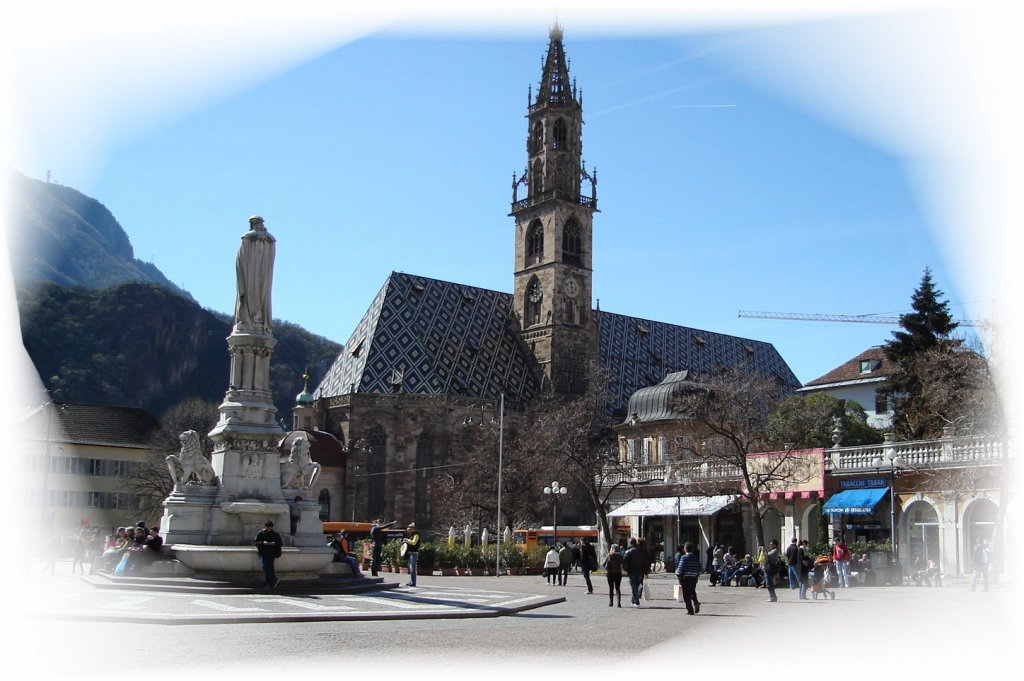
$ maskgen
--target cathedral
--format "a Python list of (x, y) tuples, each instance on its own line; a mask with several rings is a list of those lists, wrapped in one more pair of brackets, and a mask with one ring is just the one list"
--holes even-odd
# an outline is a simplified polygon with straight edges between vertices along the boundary
[(594, 216), (598, 211), (596, 172), (584, 169), (582, 150), (583, 111), (564, 51), (562, 29), (552, 27), (539, 87), (529, 98), (525, 172), (514, 179), (510, 214), (515, 244), (512, 294), (394, 271), (386, 280), (328, 372), (312, 393), (304, 389), (297, 399), (292, 437), (310, 438), (313, 456), (340, 473), (325, 477), (318, 494), (324, 520), (370, 520), (376, 517), (412, 521), (430, 531), (432, 522), (428, 484), (439, 468), (456, 463), (467, 451), (458, 426), (470, 416), (494, 409), (503, 395), (506, 410), (513, 414), (545, 390), (568, 396), (582, 393), (587, 364), (597, 360), (611, 376), (610, 412), (625, 420), (629, 397), (639, 389), (658, 384), (667, 374), (687, 370), (707, 376), (724, 367), (740, 364), (775, 378), (790, 391), (801, 385), (772, 344), (604, 311), (592, 305)]

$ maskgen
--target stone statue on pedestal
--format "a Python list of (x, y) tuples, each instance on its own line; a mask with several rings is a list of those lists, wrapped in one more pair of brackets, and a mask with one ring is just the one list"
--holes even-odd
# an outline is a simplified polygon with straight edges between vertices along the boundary
[(250, 230), (241, 237), (242, 242), (236, 258), (237, 292), (235, 315), (235, 330), (241, 332), (270, 333), (272, 325), (271, 295), (274, 259), (276, 246), (274, 237), (267, 231), (262, 218), (254, 215), (250, 220)]

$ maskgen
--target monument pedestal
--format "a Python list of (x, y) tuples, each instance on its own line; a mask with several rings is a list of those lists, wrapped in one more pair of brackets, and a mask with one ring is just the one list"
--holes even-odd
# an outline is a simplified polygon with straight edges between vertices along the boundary
[[(217, 485), (187, 485), (188, 479), (179, 482), (164, 503), (164, 515), (161, 524), (166, 545), (180, 562), (199, 576), (246, 581), (263, 580), (262, 569), (253, 541), (269, 520), (285, 543), (281, 557), (275, 561), (275, 570), (283, 579), (311, 577), (330, 566), (334, 555), (323, 535), (318, 503), (309, 490), (321, 467), (309, 458), (309, 444), (304, 440), (283, 465), (278, 446), (285, 434), (275, 419), (276, 413), (269, 382), (271, 356), (277, 341), (272, 336), (270, 294), (276, 240), (264, 228), (262, 217), (250, 218), (250, 231), (243, 235), (236, 263), (238, 290), (234, 328), (227, 340), (231, 361), (228, 389), (220, 406), (218, 422), (209, 435), (214, 444), (211, 464)], [(295, 534), (290, 532), (290, 503), (298, 507), (300, 516)]]

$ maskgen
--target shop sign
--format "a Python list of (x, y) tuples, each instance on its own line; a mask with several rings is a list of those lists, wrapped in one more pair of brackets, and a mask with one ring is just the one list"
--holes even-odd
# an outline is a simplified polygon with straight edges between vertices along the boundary
[(851, 489), (878, 488), (887, 487), (889, 483), (886, 478), (864, 478), (862, 479), (841, 479), (838, 481), (840, 489)]

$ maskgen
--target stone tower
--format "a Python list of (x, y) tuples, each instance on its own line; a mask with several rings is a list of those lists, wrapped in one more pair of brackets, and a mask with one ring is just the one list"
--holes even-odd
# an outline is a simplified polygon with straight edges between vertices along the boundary
[[(592, 217), (597, 210), (595, 173), (586, 172), (582, 154), (582, 96), (578, 98), (575, 83), (570, 83), (568, 63), (563, 49), (561, 28), (557, 24), (551, 29), (548, 50), (536, 98), (529, 96), (526, 170), (520, 178), (513, 177), (513, 199), (511, 216), (515, 219), (514, 311), (520, 323), (521, 338), (532, 351), (540, 367), (545, 387), (563, 395), (583, 392), (586, 363), (597, 354), (596, 328), (592, 316)], [(588, 181), (590, 196), (582, 195), (581, 184)], [(527, 197), (518, 197), (523, 187)]]

